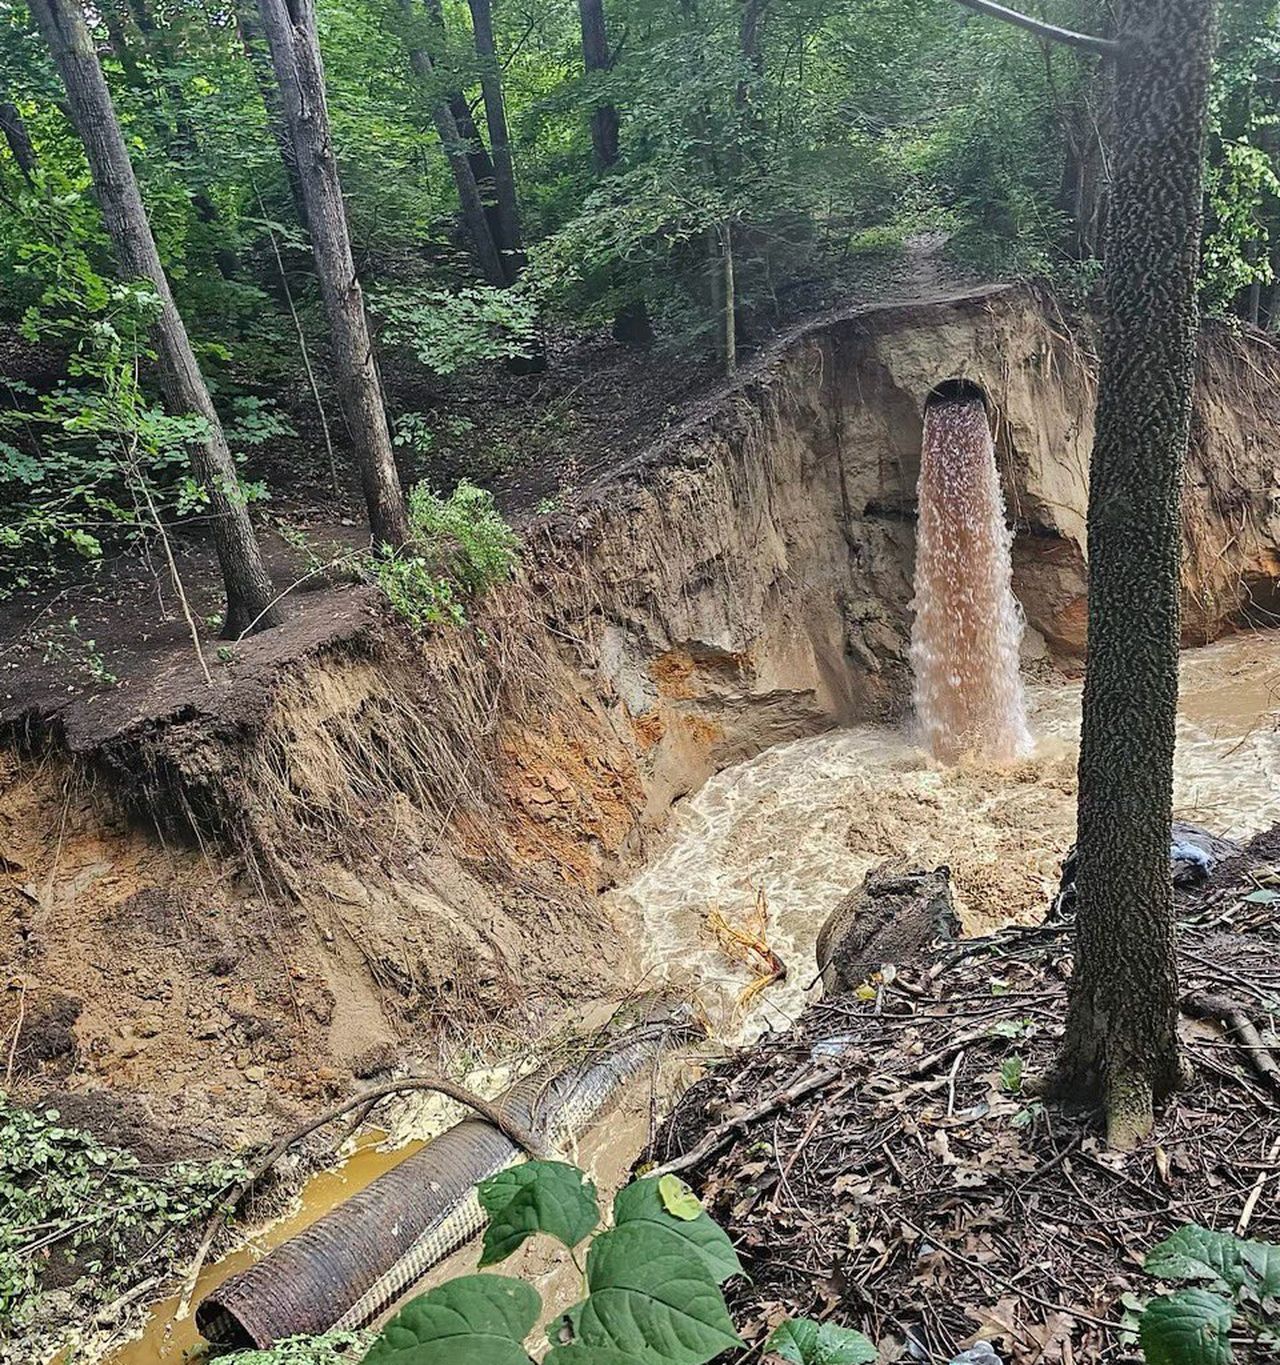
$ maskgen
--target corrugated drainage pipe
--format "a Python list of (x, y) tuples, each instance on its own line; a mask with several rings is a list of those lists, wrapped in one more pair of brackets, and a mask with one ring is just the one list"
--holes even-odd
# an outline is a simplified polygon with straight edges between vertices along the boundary
[[(485, 1221), (474, 1186), (524, 1157), (507, 1137), (479, 1117), (461, 1121), (246, 1270), (228, 1279), (197, 1306), (196, 1325), (205, 1337), (219, 1346), (265, 1348), (284, 1338), (362, 1326), (373, 1320), (440, 1260), (479, 1231)], [(586, 1061), (554, 1075), (536, 1072), (515, 1083), (498, 1102), (510, 1117), (555, 1148), (581, 1132), (627, 1080), (667, 1048), (690, 1041), (698, 1032), (686, 1021), (670, 1018), (634, 1026)]]

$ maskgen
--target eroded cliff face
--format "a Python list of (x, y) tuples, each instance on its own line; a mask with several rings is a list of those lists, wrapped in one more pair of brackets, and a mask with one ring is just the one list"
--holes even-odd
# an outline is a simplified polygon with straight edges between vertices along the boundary
[[(0, 996), (0, 1037), (20, 1017), (49, 1027), (14, 1054), (21, 1092), (105, 1086), (142, 1095), (159, 1125), (248, 1140), (397, 1055), (460, 1035), (517, 1038), (565, 1006), (625, 991), (632, 968), (628, 926), (612, 922), (597, 894), (636, 861), (673, 801), (730, 761), (837, 723), (900, 718), (907, 704), (914, 500), (924, 399), (942, 381), (961, 377), (980, 385), (992, 408), (1007, 505), (1017, 525), (1015, 588), (1028, 616), (1030, 654), (1078, 667), (1084, 632), (1084, 527), (1094, 379), (1088, 331), (1027, 290), (999, 289), (853, 314), (798, 333), (639, 460), (531, 526), (522, 578), (490, 597), (470, 627), (416, 640), (384, 617), (368, 588), (301, 595), (287, 625), (241, 644), (210, 692), (191, 661), (178, 654), (128, 697), (107, 695), (48, 714), (11, 717), (0, 809), (5, 976), (18, 984)], [(1188, 640), (1202, 640), (1276, 605), (1280, 362), (1270, 346), (1209, 335), (1203, 345), (1200, 400), (1187, 479), (1184, 583)]]
[[(1026, 655), (1077, 672), (1084, 654), (1088, 472), (1096, 373), (1090, 324), (1065, 318), (1049, 298), (1012, 286), (865, 312), (808, 329), (784, 343), (729, 395), (691, 420), (614, 481), (591, 490), (573, 519), (535, 534), (533, 580), (549, 617), (575, 645), (604, 698), (615, 696), (648, 749), (647, 812), (652, 818), (710, 771), (764, 745), (833, 723), (898, 717), (906, 707), (915, 503), (924, 402), (940, 383), (961, 377), (982, 388), (992, 413), (1007, 508), (1016, 527), (1014, 588), (1028, 620)], [(1272, 345), (1209, 330), (1202, 343), (1197, 415), (1185, 478), (1184, 639), (1201, 644), (1248, 620), (1265, 623), (1275, 602), (1280, 540), (1280, 357)]]

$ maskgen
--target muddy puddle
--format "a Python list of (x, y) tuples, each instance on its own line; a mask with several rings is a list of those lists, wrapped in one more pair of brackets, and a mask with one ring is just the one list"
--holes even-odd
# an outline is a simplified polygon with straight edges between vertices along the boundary
[[(387, 1135), (381, 1131), (362, 1135), (357, 1146), (336, 1169), (316, 1173), (306, 1183), (294, 1208), (287, 1215), (250, 1235), (242, 1247), (201, 1271), (193, 1300), (194, 1304), (232, 1275), (254, 1263), (275, 1246), (288, 1239), (378, 1177), (423, 1144), (418, 1141), (391, 1151), (384, 1145)], [(176, 1317), (181, 1295), (176, 1295), (152, 1308), (142, 1334), (107, 1357), (112, 1365), (157, 1365), (162, 1362), (181, 1362), (202, 1340), (196, 1329), (193, 1313), (180, 1320)]]
[[(716, 776), (676, 811), (657, 856), (611, 896), (621, 923), (635, 925), (643, 988), (666, 983), (698, 1000), (719, 1043), (740, 1043), (794, 1020), (813, 993), (813, 943), (830, 908), (879, 860), (900, 855), (930, 865), (949, 863), (962, 920), (970, 933), (1041, 915), (1057, 883), (1059, 860), (1072, 840), (1080, 684), (1029, 685), (1026, 698), (1035, 751), (1008, 765), (965, 763), (945, 768), (924, 755), (906, 730), (861, 726), (775, 747)], [(1175, 814), (1226, 835), (1243, 838), (1280, 818), (1280, 636), (1244, 635), (1183, 655)], [(571, 1154), (596, 1182), (605, 1208), (644, 1143), (661, 1102), (690, 1079), (697, 1064), (673, 1058), (658, 1074), (630, 1087), (605, 1121)], [(338, 1169), (309, 1180), (294, 1212), (203, 1273), (197, 1299), (406, 1156), (413, 1146), (388, 1151), (380, 1139), (370, 1139)], [(198, 1340), (192, 1319), (174, 1322), (175, 1299), (153, 1310), (144, 1336), (109, 1356), (110, 1365), (161, 1365), (181, 1361)], [(538, 1287), (550, 1318), (581, 1296), (581, 1276), (563, 1255), (535, 1238), (505, 1267)], [(757, 973), (728, 954), (709, 924), (714, 915), (749, 938), (759, 930), (787, 968), (787, 976), (742, 1002)], [(453, 1119), (448, 1107), (420, 1100), (388, 1111), (392, 1141), (421, 1141)], [(476, 1268), (475, 1245), (451, 1255), (414, 1292)], [(503, 1072), (485, 1073), (485, 1093), (500, 1089)]]

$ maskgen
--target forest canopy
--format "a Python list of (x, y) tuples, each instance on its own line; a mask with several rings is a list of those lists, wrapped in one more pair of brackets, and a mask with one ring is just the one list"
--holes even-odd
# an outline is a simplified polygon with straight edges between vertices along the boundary
[[(945, 0), (321, 0), (312, 7), (352, 256), (384, 376), (390, 436), (405, 481), (485, 478), (522, 452), (466, 449), (462, 419), (416, 401), (423, 386), (489, 365), (540, 368), (554, 336), (611, 328), (621, 344), (733, 364), (790, 319), (859, 297), (870, 279), (899, 279), (904, 290), (946, 275), (1039, 276), (1082, 298), (1095, 288), (1106, 212), (1108, 103), (1103, 63), (1089, 53), (1041, 42)], [(248, 0), (100, 0), (83, 10), (168, 281), (239, 470), (237, 499), (266, 506), (280, 488), (259, 453), (306, 423), (316, 484), (346, 482), (353, 419), (335, 400), (332, 343), (304, 182), (261, 5)], [(161, 402), (153, 364), (157, 298), (118, 266), (59, 73), (25, 3), (0, 3), (0, 373), (0, 485), (7, 505), (0, 531), (9, 591), (38, 584), (58, 557), (82, 563), (153, 522), (197, 526), (211, 495), (187, 463), (202, 420)], [(1269, 327), (1280, 310), (1280, 184), (1276, 177), (1280, 34), (1274, 2), (1228, 0), (1212, 101), (1202, 293), (1205, 308)], [(1109, 8), (1096, 0), (1047, 0), (1036, 12), (1071, 29), (1106, 34)]]

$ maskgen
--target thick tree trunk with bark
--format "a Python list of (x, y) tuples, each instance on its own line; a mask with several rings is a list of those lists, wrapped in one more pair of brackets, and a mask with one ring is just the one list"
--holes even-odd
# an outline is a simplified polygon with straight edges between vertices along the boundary
[(21, 112), (9, 98), (7, 93), (0, 88), (0, 130), (21, 173), (28, 182), (33, 181), (38, 162), (35, 150)]
[(501, 72), (493, 30), (491, 0), (469, 0), (476, 51), (480, 61), (480, 80), (494, 173), (501, 253), (508, 280), (515, 281), (525, 262), (522, 246), (514, 173)]
[[(612, 65), (602, 0), (579, 0), (579, 8), (584, 66), (588, 76), (609, 71)], [(616, 107), (611, 103), (600, 103), (593, 108), (590, 125), (595, 164), (598, 171), (605, 171), (617, 162), (619, 155), (619, 119)]]
[[(459, 91), (436, 103), (432, 110), (432, 118), (453, 177), (465, 226), (485, 278), (500, 288), (509, 282), (494, 230), (495, 223), (487, 214), (477, 175), (475, 130), (465, 99)], [(407, 37), (409, 60), (415, 75), (426, 84), (433, 78), (433, 60), (415, 31), (413, 0), (398, 0), (408, 22)], [(465, 116), (468, 128), (459, 127), (459, 119)], [(490, 161), (486, 152), (484, 162)]]
[(239, 490), (234, 462), (164, 273), (130, 160), (79, 0), (30, 0), (30, 9), (50, 49), (65, 86), (73, 122), (84, 145), (105, 224), (125, 278), (146, 280), (160, 299), (161, 311), (154, 332), (166, 396), (174, 412), (198, 414), (206, 424), (206, 436), (192, 446), (191, 459), (195, 479), (209, 497), (212, 529), (228, 598), (224, 633), (231, 636), (277, 624), (280, 617), (250, 519)]
[(276, 75), (291, 139), (297, 154), (315, 263), (330, 329), (334, 377), (355, 449), (374, 540), (378, 545), (400, 546), (408, 536), (407, 511), (395, 464), (381, 386), (375, 362), (360, 283), (356, 273), (325, 99), (323, 69), (316, 27), (314, 0), (258, 0), (259, 12)]
[(1058, 1089), (1103, 1097), (1112, 1144), (1130, 1147), (1150, 1130), (1154, 1101), (1178, 1085), (1177, 984), (1169, 856), (1179, 643), (1180, 482), (1190, 423), (1197, 324), (1196, 285), (1200, 237), (1203, 146), (1213, 33), (1212, 0), (1124, 0), (1119, 13), (1113, 173), (1105, 264), (1105, 318), (1088, 513), (1089, 613), (1079, 776), (1076, 955), (1065, 1041), (1055, 1082)]

